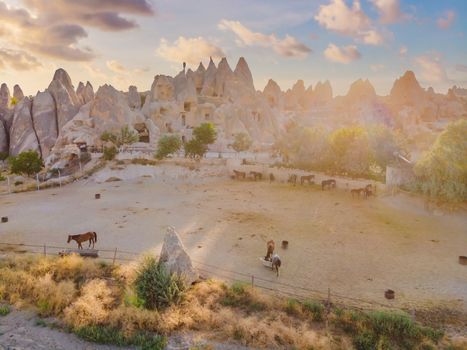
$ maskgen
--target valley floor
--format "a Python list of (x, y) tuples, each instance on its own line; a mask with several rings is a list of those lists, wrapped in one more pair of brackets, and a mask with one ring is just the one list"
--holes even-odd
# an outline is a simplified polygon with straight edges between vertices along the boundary
[[(467, 218), (466, 214), (448, 215), (432, 215), (424, 211), (422, 202), (404, 195), (386, 196), (382, 194), (369, 200), (353, 199), (346, 190), (323, 191), (312, 186), (292, 186), (280, 183), (229, 180), (220, 166), (205, 166), (196, 171), (184, 166), (163, 164), (156, 166), (129, 165), (112, 170), (108, 167), (89, 178), (61, 188), (0, 196), (0, 216), (9, 216), (9, 223), (0, 225), (0, 242), (42, 244), (66, 246), (67, 235), (96, 230), (98, 237), (96, 248), (159, 253), (167, 225), (175, 226), (195, 263), (221, 277), (239, 277), (223, 270), (233, 271), (294, 286), (317, 290), (325, 298), (329, 287), (333, 294), (406, 308), (440, 307), (467, 311), (467, 267), (458, 263), (458, 256), (467, 254)], [(257, 259), (264, 255), (268, 239), (274, 239), (283, 264), (278, 278)], [(396, 300), (389, 302), (383, 297), (386, 289), (396, 290)], [(309, 296), (304, 289), (281, 286), (291, 291)], [(279, 248), (282, 240), (290, 241), (288, 249)], [(123, 181), (104, 182), (113, 175)], [(101, 193), (102, 199), (94, 200), (94, 193)]]

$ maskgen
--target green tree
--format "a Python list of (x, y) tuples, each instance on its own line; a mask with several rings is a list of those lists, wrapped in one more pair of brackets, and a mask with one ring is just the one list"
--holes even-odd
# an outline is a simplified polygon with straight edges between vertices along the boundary
[(374, 159), (376, 164), (383, 169), (392, 163), (397, 159), (395, 154), (401, 154), (406, 157), (408, 157), (408, 153), (406, 150), (406, 139), (401, 134), (397, 133), (385, 126), (380, 125), (369, 128), (368, 135), (371, 149), (374, 155)]
[(414, 170), (418, 178), (419, 189), (426, 194), (432, 197), (453, 202), (467, 201), (467, 120), (463, 119), (456, 122), (450, 123), (444, 131), (440, 134), (431, 148), (417, 163)]
[(344, 127), (333, 132), (330, 136), (330, 142), (335, 170), (347, 172), (357, 175), (364, 175), (370, 173), (370, 167), (374, 162), (374, 156), (370, 145), (367, 131), (363, 128), (358, 126), (352, 127)]
[(193, 130), (193, 134), (194, 138), (198, 140), (201, 143), (205, 145), (213, 144), (216, 140), (217, 136), (217, 133), (213, 124), (211, 123), (204, 123), (197, 127)]
[(29, 151), (21, 152), (18, 156), (14, 157), (10, 157), (8, 158), (11, 168), (11, 172), (15, 174), (25, 174), (28, 176), (38, 173), (42, 168), (43, 164), (42, 160), (37, 152), (31, 150)]
[(112, 142), (115, 146), (119, 147), (125, 145), (131, 144), (139, 141), (139, 136), (137, 132), (133, 130), (130, 130), (129, 126), (125, 126), (120, 129), (118, 133), (115, 133), (108, 131), (103, 132), (100, 137), (101, 141), (108, 142)]
[(237, 152), (241, 152), (246, 151), (250, 148), (253, 142), (252, 141), (248, 134), (244, 133), (236, 133), (234, 137), (234, 143), (232, 144), (232, 148)]
[(196, 158), (201, 157), (206, 153), (208, 149), (207, 145), (204, 144), (197, 139), (195, 138), (194, 138), (184, 144), (185, 157)]
[(180, 148), (182, 143), (179, 137), (175, 135), (164, 135), (159, 139), (158, 144), (158, 148), (155, 157), (158, 159), (162, 159), (173, 153), (177, 152)]

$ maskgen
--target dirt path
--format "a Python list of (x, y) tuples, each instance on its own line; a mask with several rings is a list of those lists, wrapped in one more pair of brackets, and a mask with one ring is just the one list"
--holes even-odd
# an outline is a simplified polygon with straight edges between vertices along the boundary
[[(66, 245), (66, 235), (92, 230), (98, 232), (98, 248), (115, 248), (140, 252), (150, 251), (159, 252), (167, 224), (176, 226), (194, 261), (227, 270), (232, 270), (267, 279), (277, 279), (274, 275), (260, 264), (257, 258), (265, 254), (265, 242), (271, 238), (278, 242), (285, 240), (290, 241), (288, 250), (277, 249), (283, 261), (281, 275), (276, 281), (326, 292), (328, 287), (336, 294), (385, 303), (384, 290), (390, 288), (396, 291), (396, 299), (391, 305), (412, 307), (438, 305), (467, 310), (467, 267), (458, 264), (458, 255), (467, 255), (467, 216), (432, 216), (416, 208), (414, 203), (403, 197), (382, 197), (365, 200), (352, 199), (349, 193), (342, 190), (324, 192), (314, 188), (264, 182), (235, 181), (218, 176), (222, 171), (212, 166), (195, 173), (183, 167), (165, 165), (160, 167), (131, 166), (124, 170), (99, 172), (93, 179), (81, 181), (63, 188), (10, 195), (0, 197), (1, 215), (10, 217), (9, 223), (0, 225), (0, 241), (25, 243)], [(98, 183), (112, 176), (119, 177), (125, 181)], [(220, 277), (233, 277), (229, 273), (216, 270)], [(102, 199), (94, 200), (94, 193), (102, 193)], [(209, 271), (208, 265), (198, 265)]]

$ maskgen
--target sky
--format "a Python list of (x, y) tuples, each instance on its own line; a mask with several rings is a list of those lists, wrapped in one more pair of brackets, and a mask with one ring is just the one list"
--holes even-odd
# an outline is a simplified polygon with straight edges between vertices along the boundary
[(370, 79), (379, 95), (388, 95), (394, 81), (407, 70), (413, 70), (423, 87), (432, 86), (436, 91), (445, 93), (452, 85), (467, 87), (467, 1), (463, 0), (196, 0), (0, 0), (0, 83), (6, 82), (12, 91), (13, 84), (19, 84), (27, 96), (47, 88), (57, 68), (64, 68), (70, 75), (76, 88), (79, 81), (90, 81), (96, 89), (106, 83), (126, 91), (129, 85), (136, 85), (140, 91), (148, 91), (156, 74), (176, 75), (182, 68), (182, 62), (186, 62), (188, 67), (196, 69), (201, 60), (206, 66), (211, 55), (217, 63), (225, 55), (233, 70), (240, 56), (245, 57), (252, 72), (256, 88), (262, 90), (269, 79), (273, 79), (285, 90), (292, 87), (298, 79), (302, 79), (307, 87), (321, 81), (330, 80), (336, 96), (346, 94), (351, 83), (359, 78)]

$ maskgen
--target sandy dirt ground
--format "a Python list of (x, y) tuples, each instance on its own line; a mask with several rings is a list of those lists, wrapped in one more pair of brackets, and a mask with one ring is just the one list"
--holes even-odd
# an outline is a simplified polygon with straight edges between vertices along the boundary
[[(175, 227), (196, 264), (207, 274), (249, 280), (221, 270), (235, 271), (256, 277), (255, 283), (308, 296), (318, 296), (306, 290), (261, 282), (260, 278), (320, 291), (325, 295), (330, 287), (331, 293), (401, 307), (442, 306), (466, 311), (467, 267), (458, 263), (458, 256), (467, 254), (467, 218), (466, 214), (434, 215), (424, 212), (422, 201), (404, 195), (380, 196), (368, 200), (353, 199), (346, 190), (322, 191), (312, 186), (293, 186), (280, 183), (235, 181), (225, 176), (225, 169), (208, 165), (195, 172), (185, 167), (165, 164), (157, 166), (128, 165), (124, 168), (104, 169), (92, 177), (61, 188), (0, 196), (0, 215), (9, 217), (8, 224), (0, 224), (0, 242), (9, 242), (66, 246), (67, 235), (89, 231), (98, 232), (97, 248), (117, 249), (139, 252), (159, 253), (167, 225)], [(264, 256), (268, 239), (274, 239), (283, 262), (281, 273), (278, 278), (259, 261), (258, 257)], [(390, 288), (396, 291), (396, 300), (389, 302), (384, 298), (384, 291)], [(289, 240), (288, 250), (279, 247), (282, 240)], [(105, 182), (109, 177), (117, 177), (124, 181)], [(102, 199), (94, 200), (94, 193), (101, 193)]]

